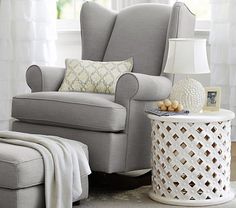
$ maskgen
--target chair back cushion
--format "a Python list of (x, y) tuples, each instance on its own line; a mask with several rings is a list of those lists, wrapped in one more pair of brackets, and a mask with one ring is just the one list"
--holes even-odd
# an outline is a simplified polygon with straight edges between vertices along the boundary
[[(104, 56), (105, 52), (115, 21), (116, 17), (116, 13), (104, 8), (98, 4), (97, 4), (93, 2), (85, 2), (82, 7), (80, 16), (81, 24), (81, 28), (82, 50), (82, 59), (85, 60), (102, 61)], [(129, 58), (130, 57), (126, 57), (125, 59)]]
[(82, 59), (98, 61), (121, 61), (133, 56), (134, 65), (133, 72), (154, 75), (160, 75), (165, 65), (168, 48), (168, 38), (189, 37), (193, 37), (195, 16), (190, 12), (184, 3), (180, 2), (176, 2), (173, 7), (161, 4), (140, 4), (129, 7), (122, 10), (118, 13), (113, 12), (106, 9), (93, 2), (87, 2), (83, 4), (81, 12), (81, 26), (82, 48)]
[(142, 73), (152, 75), (159, 75), (160, 73), (165, 47), (166, 36), (170, 14), (171, 10), (169, 6), (156, 4), (142, 4), (130, 7), (129, 7), (121, 11), (117, 16), (113, 31), (104, 56), (104, 61), (122, 60), (128, 57), (134, 57), (134, 67), (133, 71), (138, 73)]

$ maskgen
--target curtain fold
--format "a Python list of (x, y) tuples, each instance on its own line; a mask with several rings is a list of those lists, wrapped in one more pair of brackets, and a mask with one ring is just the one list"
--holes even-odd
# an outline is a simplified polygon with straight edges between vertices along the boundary
[(14, 95), (29, 92), (29, 90), (26, 84), (25, 75), (26, 70), (29, 65), (34, 64), (49, 65), (55, 62), (56, 56), (55, 42), (56, 36), (56, 4), (55, 0), (0, 0), (0, 130), (5, 130), (9, 128), (11, 111), (11, 100)]
[[(210, 33), (211, 55), (210, 61), (211, 63), (211, 86), (220, 86), (222, 90), (222, 107), (234, 111), (236, 114), (236, 12), (236, 0), (211, 0), (211, 29)], [(236, 138), (236, 120), (234, 119), (232, 123), (232, 138)]]

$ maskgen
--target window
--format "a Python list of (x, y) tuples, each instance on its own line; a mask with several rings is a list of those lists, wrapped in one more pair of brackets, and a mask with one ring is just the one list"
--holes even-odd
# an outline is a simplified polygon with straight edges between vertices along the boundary
[[(58, 19), (57, 23), (57, 27), (58, 31), (63, 31), (70, 30), (68, 31), (78, 30), (80, 29), (80, 25), (79, 21), (80, 17), (80, 11), (82, 4), (87, 0), (56, 0), (57, 6), (57, 19)], [(111, 0), (90, 0), (96, 2), (108, 8), (111, 8)]]
[(210, 0), (182, 0), (190, 9), (194, 14), (196, 14), (197, 21), (196, 22), (196, 30), (209, 30), (210, 26), (210, 20), (211, 16), (210, 11)]
[[(84, 0), (57, 0), (57, 19), (79, 19), (80, 11), (82, 4), (86, 1)], [(110, 0), (93, 0), (93, 1), (98, 3), (101, 4), (106, 7), (110, 7)]]
[(183, 0), (183, 1), (190, 9), (193, 13), (195, 13), (198, 20), (210, 20), (210, 4), (209, 0)]
[[(57, 16), (58, 22), (57, 27), (59, 31), (61, 30), (65, 31), (66, 30), (79, 30), (80, 28), (79, 17), (80, 19), (80, 11), (82, 4), (87, 0), (56, 0), (57, 2)], [(169, 2), (173, 3), (176, 1), (181, 1), (185, 3), (190, 9), (192, 12), (196, 14), (197, 19), (196, 26), (196, 30), (209, 30), (210, 26), (210, 0), (167, 0), (167, 2)], [(113, 7), (111, 5), (114, 0), (90, 0), (100, 4), (105, 7), (109, 8)], [(152, 1), (146, 1), (149, 2), (158, 2), (154, 0), (150, 0)], [(144, 2), (143, 0), (140, 2)]]

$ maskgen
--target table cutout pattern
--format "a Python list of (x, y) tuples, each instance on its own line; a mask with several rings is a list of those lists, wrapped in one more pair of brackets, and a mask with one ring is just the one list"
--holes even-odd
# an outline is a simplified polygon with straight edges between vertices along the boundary
[(151, 120), (152, 126), (152, 130), (151, 134), (152, 140), (152, 157), (151, 161), (152, 165), (152, 190), (154, 194), (163, 197), (180, 200), (214, 200), (214, 198), (225, 197), (230, 191), (230, 162), (231, 158), (230, 121), (203, 123), (166, 122), (155, 120)]

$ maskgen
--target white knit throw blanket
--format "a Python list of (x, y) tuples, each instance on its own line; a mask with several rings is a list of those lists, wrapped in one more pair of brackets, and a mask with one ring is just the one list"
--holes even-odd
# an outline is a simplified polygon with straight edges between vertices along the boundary
[(0, 131), (0, 142), (9, 143), (11, 144), (24, 146), (32, 148), (38, 151), (42, 155), (44, 163), (45, 169), (45, 194), (46, 208), (71, 208), (73, 202), (78, 200), (82, 192), (81, 180), (81, 176), (89, 175), (91, 173), (89, 165), (88, 160), (80, 142), (75, 141), (61, 138), (60, 137), (52, 136), (29, 134), (7, 131)]

